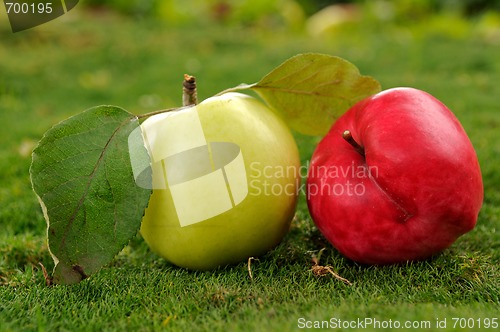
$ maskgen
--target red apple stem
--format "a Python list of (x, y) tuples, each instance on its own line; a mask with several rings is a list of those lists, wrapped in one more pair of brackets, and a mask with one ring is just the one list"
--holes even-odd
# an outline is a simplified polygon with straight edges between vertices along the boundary
[(196, 78), (193, 76), (186, 74), (184, 74), (183, 89), (183, 106), (197, 105), (197, 97)]
[(349, 130), (345, 130), (342, 135), (343, 138), (352, 146), (353, 146), (356, 151), (363, 156), (365, 155), (365, 152), (363, 147), (357, 142), (356, 142), (352, 136), (351, 132)]

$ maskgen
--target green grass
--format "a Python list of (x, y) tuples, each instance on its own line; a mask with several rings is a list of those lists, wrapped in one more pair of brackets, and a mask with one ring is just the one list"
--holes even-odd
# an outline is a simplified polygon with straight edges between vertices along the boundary
[[(153, 21), (134, 21), (110, 15), (95, 16), (76, 11), (70, 20), (59, 20), (30, 31), (12, 34), (5, 25), (0, 27), (0, 121), (5, 128), (0, 135), (0, 331), (33, 330), (178, 330), (277, 331), (296, 330), (301, 317), (310, 321), (336, 318), (346, 321), (369, 318), (385, 321), (430, 322), (435, 331), (437, 319), (446, 321), (448, 331), (455, 331), (453, 318), (475, 318), (475, 326), (499, 315), (500, 293), (500, 116), (498, 112), (498, 96), (500, 92), (500, 41), (482, 38), (474, 33), (452, 38), (427, 31), (365, 26), (312, 40), (307, 35), (248, 28), (226, 28), (214, 26), (175, 28)], [(345, 259), (329, 245), (314, 226), (302, 197), (291, 231), (279, 247), (251, 264), (253, 280), (249, 276), (246, 262), (209, 272), (193, 272), (172, 266), (149, 251), (139, 235), (102, 271), (77, 285), (46, 287), (39, 261), (50, 270), (53, 265), (45, 243), (45, 222), (29, 181), (30, 152), (43, 133), (54, 123), (95, 105), (114, 104), (138, 113), (179, 105), (182, 76), (186, 71), (198, 77), (201, 99), (243, 82), (252, 83), (290, 56), (303, 52), (321, 52), (341, 56), (356, 64), (362, 72), (378, 78), (384, 89), (397, 86), (412, 86), (430, 92), (450, 107), (461, 121), (476, 148), (483, 172), (485, 198), (476, 229), (462, 237), (448, 250), (428, 261), (385, 267), (361, 266)], [(311, 271), (313, 255), (324, 248), (321, 262), (352, 282), (349, 287), (330, 276), (316, 277)], [(309, 159), (319, 138), (296, 135), (303, 162)], [(377, 326), (369, 325), (363, 330), (374, 330)]]

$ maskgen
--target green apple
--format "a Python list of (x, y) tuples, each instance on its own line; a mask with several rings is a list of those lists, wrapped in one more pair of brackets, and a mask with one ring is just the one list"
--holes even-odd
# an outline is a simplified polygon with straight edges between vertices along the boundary
[(287, 232), (295, 212), (300, 182), (300, 159), (295, 141), (287, 125), (266, 106), (253, 97), (238, 93), (227, 93), (206, 100), (197, 105), (178, 111), (152, 116), (141, 125), (146, 144), (152, 158), (153, 192), (141, 226), (141, 234), (151, 249), (175, 265), (196, 270), (206, 270), (245, 260), (249, 257), (262, 255), (277, 245)]

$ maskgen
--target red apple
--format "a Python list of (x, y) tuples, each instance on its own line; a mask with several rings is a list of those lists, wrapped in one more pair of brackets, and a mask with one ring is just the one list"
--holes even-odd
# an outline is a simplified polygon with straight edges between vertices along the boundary
[(474, 148), (459, 121), (447, 107), (428, 93), (412, 88), (394, 88), (367, 98), (355, 105), (339, 118), (319, 144), (313, 155), (308, 173), (307, 192), (308, 207), (315, 224), (324, 235), (343, 255), (357, 262), (368, 264), (389, 264), (429, 258), (447, 248), (460, 236), (474, 228), (483, 200), (483, 186), (479, 164)]

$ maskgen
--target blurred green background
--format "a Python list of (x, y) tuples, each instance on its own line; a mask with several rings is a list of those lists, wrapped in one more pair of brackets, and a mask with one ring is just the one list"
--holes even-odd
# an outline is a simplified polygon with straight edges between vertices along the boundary
[(186, 22), (193, 18), (204, 20), (214, 19), (218, 21), (238, 23), (253, 23), (258, 20), (269, 19), (280, 20), (280, 17), (294, 16), (289, 14), (293, 10), (295, 15), (299, 15), (305, 18), (331, 5), (342, 5), (351, 4), (363, 6), (371, 2), (384, 3), (393, 9), (400, 19), (404, 19), (408, 17), (419, 18), (442, 11), (451, 11), (466, 16), (474, 16), (488, 10), (500, 10), (500, 1), (496, 0), (410, 0), (388, 1), (344, 0), (337, 1), (319, 0), (237, 0), (233, 1), (225, 0), (194, 0), (189, 2), (178, 0), (150, 0), (146, 1), (108, 0), (103, 1), (93, 0), (87, 0), (80, 3), (93, 7), (104, 7), (111, 8), (125, 14), (137, 16), (151, 16), (166, 19), (172, 22)]
[[(355, 1), (348, 2), (291, 0), (182, 1), (178, 0), (150, 1), (83, 1), (62, 17), (33, 29), (12, 34), (4, 9), (0, 10), (0, 122), (5, 126), (0, 135), (0, 330), (160, 330), (164, 328), (208, 330), (295, 330), (299, 316), (314, 319), (374, 317), (381, 319), (434, 320), (438, 317), (449, 319), (448, 330), (453, 330), (452, 317), (498, 318), (500, 299), (500, 168), (500, 111), (498, 105), (500, 73), (500, 1), (447, 0)], [(57, 122), (93, 106), (104, 104), (116, 105), (138, 114), (181, 105), (183, 73), (197, 76), (199, 98), (203, 99), (241, 83), (253, 83), (292, 55), (306, 52), (320, 52), (343, 57), (356, 65), (363, 74), (373, 76), (381, 82), (383, 89), (399, 86), (410, 86), (427, 91), (445, 103), (459, 118), (476, 149), (483, 173), (485, 198), (476, 229), (458, 240), (450, 249), (428, 261), (388, 267), (366, 267), (346, 260), (328, 244), (314, 226), (302, 197), (290, 232), (280, 246), (253, 264), (254, 281), (249, 279), (246, 262), (209, 272), (192, 272), (174, 267), (152, 254), (138, 234), (111, 265), (75, 287), (46, 287), (39, 261), (51, 270), (53, 266), (45, 241), (45, 221), (30, 184), (28, 172), (32, 150), (45, 131)], [(330, 277), (317, 278), (311, 272), (311, 256), (326, 247), (320, 261), (354, 283), (350, 288)], [(319, 138), (295, 134), (304, 164), (309, 159)]]

